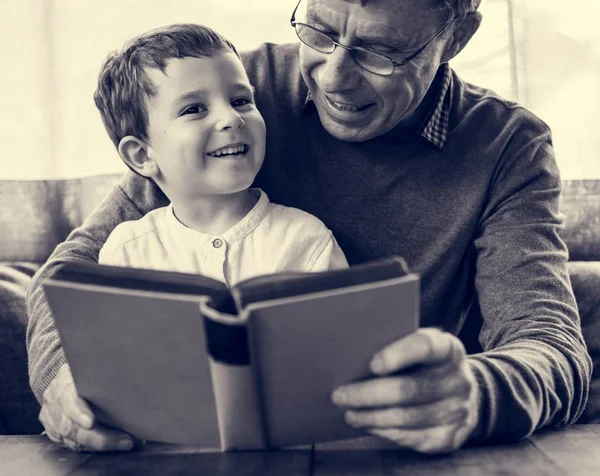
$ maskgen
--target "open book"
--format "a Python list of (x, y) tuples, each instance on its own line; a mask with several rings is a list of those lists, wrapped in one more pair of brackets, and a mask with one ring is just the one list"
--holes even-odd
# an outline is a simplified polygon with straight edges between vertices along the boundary
[(283, 273), (251, 278), (229, 289), (224, 283), (199, 275), (82, 263), (66, 264), (43, 285), (79, 395), (89, 401), (98, 421), (147, 440), (195, 445), (225, 450), (271, 448), (357, 437), (363, 433), (346, 425), (342, 411), (329, 400), (336, 386), (369, 377), (369, 360), (379, 349), (417, 328), (419, 316), (419, 278), (408, 272), (403, 259), (395, 257), (342, 269), (316, 273)]

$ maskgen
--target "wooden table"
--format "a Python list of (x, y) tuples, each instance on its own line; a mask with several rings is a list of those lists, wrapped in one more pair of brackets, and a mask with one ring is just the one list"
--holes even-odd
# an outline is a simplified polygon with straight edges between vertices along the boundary
[(214, 453), (196, 448), (149, 444), (142, 450), (123, 454), (105, 454), (75, 453), (55, 445), (44, 436), (14, 436), (0, 437), (0, 475), (5, 476), (128, 475), (225, 475), (246, 476), (253, 475), (318, 476), (389, 475), (433, 476), (447, 475), (474, 476), (497, 475), (571, 475), (575, 476), (600, 475), (600, 425), (577, 425), (562, 431), (542, 430), (528, 440), (516, 444), (466, 448), (452, 455), (431, 457), (397, 449), (371, 438), (270, 452)]

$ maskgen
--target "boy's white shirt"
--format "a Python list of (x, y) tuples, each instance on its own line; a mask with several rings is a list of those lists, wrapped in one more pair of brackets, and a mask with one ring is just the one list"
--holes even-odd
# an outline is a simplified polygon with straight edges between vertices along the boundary
[(153, 210), (137, 221), (123, 222), (115, 228), (100, 251), (99, 262), (103, 264), (184, 272), (201, 274), (224, 282), (231, 286), (245, 279), (260, 275), (286, 271), (314, 272), (349, 267), (346, 259), (331, 231), (317, 218), (301, 210), (272, 203), (261, 189), (251, 189), (252, 193), (258, 195), (258, 201), (242, 220), (220, 235), (209, 235), (186, 227), (175, 217), (172, 205)]

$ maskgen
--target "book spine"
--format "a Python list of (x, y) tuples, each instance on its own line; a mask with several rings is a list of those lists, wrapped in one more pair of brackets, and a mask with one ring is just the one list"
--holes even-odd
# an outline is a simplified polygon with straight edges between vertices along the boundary
[(221, 447), (223, 451), (236, 450), (265, 449), (266, 443), (256, 384), (248, 347), (247, 322), (238, 317), (216, 311), (206, 302), (201, 302), (200, 311), (203, 317), (206, 331), (206, 344), (209, 355), (210, 368), (220, 433)]

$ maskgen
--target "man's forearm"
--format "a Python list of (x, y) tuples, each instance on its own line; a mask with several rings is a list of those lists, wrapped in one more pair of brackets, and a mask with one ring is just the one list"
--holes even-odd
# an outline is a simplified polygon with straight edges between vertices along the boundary
[[(34, 277), (28, 291), (27, 304), (29, 318), (27, 333), (27, 345), (29, 364), (30, 383), (37, 398), (40, 402), (44, 392), (62, 365), (66, 362), (57, 331), (41, 283), (54, 274), (61, 264), (81, 260), (97, 262), (100, 249), (116, 225), (124, 221), (138, 219), (149, 210), (165, 204), (166, 200), (163, 195), (158, 193), (156, 187), (144, 179), (129, 173), (120, 184), (112, 190), (101, 205), (85, 222), (82, 226), (72, 232), (64, 243), (59, 244), (47, 262)], [(139, 197), (134, 204), (130, 197)]]
[(481, 397), (479, 425), (473, 436), (474, 441), (513, 441), (527, 437), (538, 428), (548, 425), (566, 425), (574, 422), (581, 415), (587, 400), (591, 370), (591, 361), (583, 343), (570, 336), (555, 343), (536, 340), (524, 340), (483, 353), (469, 356), (469, 363), (476, 377)]

